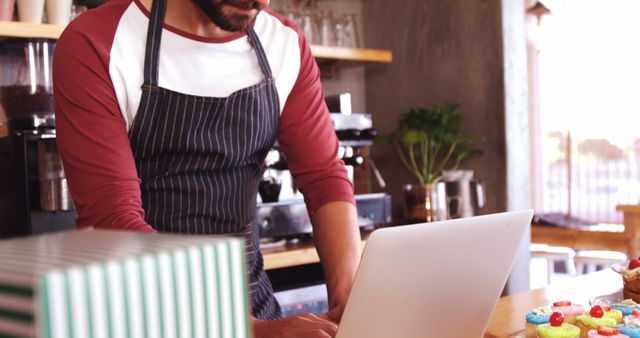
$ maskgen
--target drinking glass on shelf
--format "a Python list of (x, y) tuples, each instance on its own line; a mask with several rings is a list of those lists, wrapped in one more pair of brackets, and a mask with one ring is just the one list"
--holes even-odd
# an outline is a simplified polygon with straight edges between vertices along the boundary
[(355, 15), (344, 15), (339, 18), (335, 20), (334, 28), (336, 36), (336, 45), (340, 47), (354, 48), (358, 48), (360, 46), (356, 26), (355, 19)]
[(344, 18), (340, 17), (335, 19), (334, 22), (335, 45), (335, 46), (342, 47), (347, 47), (347, 43)]
[(315, 18), (311, 10), (305, 10), (302, 15), (302, 21), (300, 27), (303, 33), (309, 44), (313, 44), (318, 42), (318, 31)]
[(324, 12), (320, 13), (319, 18), (319, 44), (326, 46), (331, 46), (335, 45), (335, 36), (333, 28), (333, 23), (334, 19), (331, 11), (327, 11), (329, 12)]
[(69, 23), (70, 19), (70, 15), (72, 6), (72, 0), (45, 0), (45, 9), (47, 21), (50, 24), (61, 26), (65, 26)]
[(43, 19), (45, 0), (17, 0), (18, 19), (22, 22), (34, 23), (38, 24), (42, 23)]
[(344, 20), (344, 31), (345, 31), (347, 47), (356, 48), (360, 48), (359, 38), (358, 31), (357, 33), (356, 17), (353, 13), (348, 15), (345, 15)]
[(15, 4), (15, 0), (0, 0), (0, 21), (12, 21), (13, 19)]
[(302, 18), (300, 12), (296, 6), (290, 4), (285, 6), (282, 12), (286, 18), (292, 21), (297, 25), (302, 28)]

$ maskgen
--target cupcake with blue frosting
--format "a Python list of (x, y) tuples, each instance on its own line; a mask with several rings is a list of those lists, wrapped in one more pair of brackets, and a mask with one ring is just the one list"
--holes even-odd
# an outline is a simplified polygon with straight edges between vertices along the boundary
[(632, 315), (633, 311), (640, 311), (640, 304), (637, 303), (631, 299), (625, 299), (625, 300), (615, 303), (611, 305), (611, 308), (614, 309), (621, 311), (624, 316), (628, 316)]
[(537, 337), (537, 329), (539, 325), (545, 324), (549, 323), (549, 319), (552, 312), (549, 307), (541, 307), (534, 309), (525, 316), (526, 323), (525, 325), (527, 338), (533, 338)]
[(622, 334), (624, 334), (632, 338), (640, 338), (640, 316), (637, 315), (637, 311), (635, 315), (632, 315), (624, 317), (623, 324), (618, 326), (618, 328)]

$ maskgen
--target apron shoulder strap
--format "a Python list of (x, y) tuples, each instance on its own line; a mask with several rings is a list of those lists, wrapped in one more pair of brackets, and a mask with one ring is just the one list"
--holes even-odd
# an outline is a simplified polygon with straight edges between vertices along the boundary
[(156, 87), (158, 84), (158, 71), (160, 46), (163, 26), (166, 9), (166, 0), (154, 0), (152, 6), (150, 17), (150, 21), (148, 27), (146, 43), (144, 69), (144, 80), (143, 89), (145, 86)]
[(253, 27), (252, 27), (247, 30), (247, 34), (249, 39), (249, 41), (256, 53), (260, 67), (266, 79), (272, 79), (272, 72), (263, 47)]

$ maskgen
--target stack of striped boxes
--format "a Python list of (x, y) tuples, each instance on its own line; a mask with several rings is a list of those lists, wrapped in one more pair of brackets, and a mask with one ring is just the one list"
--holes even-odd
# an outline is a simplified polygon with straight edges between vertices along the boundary
[(61, 233), (28, 238), (0, 241), (0, 337), (86, 338), (117, 337), (204, 337), (237, 338), (250, 337), (245, 271), (244, 244), (240, 239), (221, 237), (164, 235), (114, 231), (87, 230)]

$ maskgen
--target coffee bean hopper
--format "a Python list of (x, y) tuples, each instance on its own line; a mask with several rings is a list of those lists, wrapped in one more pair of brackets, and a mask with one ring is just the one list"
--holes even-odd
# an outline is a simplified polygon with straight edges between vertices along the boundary
[(54, 129), (55, 125), (53, 102), (53, 87), (51, 73), (51, 65), (55, 40), (33, 39), (7, 39), (0, 42), (0, 103), (8, 120), (10, 131), (37, 130)]
[(35, 234), (73, 228), (76, 216), (61, 161), (57, 150), (53, 96), (52, 73), (51, 69), (55, 40), (37, 39), (8, 39), (0, 41), (0, 106), (7, 118), (9, 129), (9, 135), (0, 139), (0, 238)]

